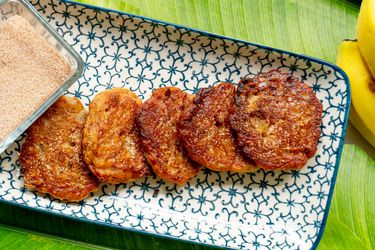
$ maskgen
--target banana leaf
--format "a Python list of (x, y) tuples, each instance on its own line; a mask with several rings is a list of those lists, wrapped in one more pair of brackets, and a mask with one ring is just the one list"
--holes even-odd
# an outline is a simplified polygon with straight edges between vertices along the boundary
[(375, 161), (370, 158), (366, 153), (356, 146), (352, 145), (345, 145), (342, 156), (341, 163), (327, 224), (319, 249), (375, 249), (375, 184), (374, 180), (375, 176)]
[(99, 247), (91, 245), (69, 240), (51, 236), (49, 235), (45, 235), (25, 230), (23, 230), (13, 227), (2, 225), (0, 227), (0, 249), (16, 249), (21, 250), (26, 249), (61, 249), (68, 250), (75, 249), (79, 250), (94, 249), (104, 249)]
[[(211, 32), (317, 57), (335, 63), (339, 43), (346, 38), (352, 39), (356, 37), (356, 25), (360, 1), (356, 0), (349, 1), (339, 0), (177, 0), (78, 0), (81, 2), (124, 11), (197, 28)], [(338, 177), (326, 229), (318, 249), (375, 249), (375, 163), (358, 147), (347, 144), (344, 148)], [(199, 246), (156, 238), (152, 239), (153, 247), (144, 243), (145, 236), (135, 234), (131, 239), (122, 239), (126, 246), (126, 241), (133, 241), (134, 245), (146, 248), (193, 249), (204, 248)], [(54, 246), (63, 248), (64, 244), (72, 244), (53, 239)], [(0, 237), (7, 234), (0, 229)], [(34, 239), (39, 242), (39, 238), (30, 238), (26, 240)], [(17, 236), (9, 236), (11, 240)], [(42, 239), (48, 241), (47, 237)], [(11, 234), (15, 235), (13, 230)]]

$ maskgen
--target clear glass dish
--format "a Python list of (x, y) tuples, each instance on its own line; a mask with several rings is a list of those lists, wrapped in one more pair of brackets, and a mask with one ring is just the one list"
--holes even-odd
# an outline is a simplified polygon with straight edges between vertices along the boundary
[(83, 61), (76, 51), (60, 37), (54, 29), (45, 21), (28, 1), (24, 0), (0, 0), (0, 23), (15, 15), (19, 15), (28, 21), (34, 29), (42, 35), (66, 60), (70, 66), (70, 71), (64, 82), (56, 89), (54, 93), (50, 96), (26, 119), (11, 133), (2, 140), (0, 138), (0, 153), (2, 152), (18, 137), (45, 111), (62, 95), (64, 91), (68, 89), (81, 75), (83, 71)]

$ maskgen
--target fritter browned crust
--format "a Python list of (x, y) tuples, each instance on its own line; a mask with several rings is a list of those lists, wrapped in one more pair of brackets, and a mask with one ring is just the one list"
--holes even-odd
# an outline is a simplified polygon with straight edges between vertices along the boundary
[(75, 201), (79, 201), (87, 197), (89, 193), (96, 190), (99, 184), (96, 178), (83, 163), (81, 152), (82, 131), (85, 119), (87, 113), (78, 99), (61, 96), (27, 131), (27, 135), (26, 140), (22, 147), (19, 159), (24, 175), (25, 186), (30, 189), (34, 189), (43, 193), (48, 193), (61, 200)]
[(240, 154), (230, 128), (229, 119), (234, 107), (234, 102), (235, 86), (228, 83), (221, 83), (211, 88), (205, 88), (200, 90), (195, 98), (193, 103), (182, 113), (178, 127), (178, 131), (184, 146), (192, 159), (210, 169), (217, 171), (225, 171), (246, 172), (255, 170), (257, 168), (248, 161)]
[(89, 107), (89, 111), (84, 128), (84, 134), (82, 143), (84, 160), (91, 171), (102, 181), (114, 184), (126, 182), (140, 178), (150, 174), (151, 171), (145, 160), (141, 146), (139, 133), (135, 121), (136, 113), (142, 102), (134, 93), (127, 89), (115, 88), (116, 89), (107, 90), (100, 93), (92, 100)]
[(232, 128), (237, 132), (239, 146), (241, 147), (245, 155), (254, 160), (258, 166), (267, 169), (287, 169), (291, 168), (296, 169), (303, 167), (307, 160), (315, 154), (320, 133), (320, 128), (322, 113), (322, 105), (314, 93), (308, 86), (289, 74), (285, 74), (275, 70), (267, 73), (262, 73), (252, 79), (244, 79), (240, 81), (236, 96), (236, 109), (231, 119)]
[(137, 122), (141, 135), (143, 148), (146, 154), (146, 158), (156, 174), (163, 179), (182, 185), (199, 172), (199, 165), (189, 159), (186, 153), (183, 149), (177, 131), (177, 124), (180, 118), (181, 113), (188, 105), (192, 103), (193, 97), (177, 88), (171, 87), (160, 88), (154, 91), (151, 98), (144, 103), (138, 113), (137, 118)]

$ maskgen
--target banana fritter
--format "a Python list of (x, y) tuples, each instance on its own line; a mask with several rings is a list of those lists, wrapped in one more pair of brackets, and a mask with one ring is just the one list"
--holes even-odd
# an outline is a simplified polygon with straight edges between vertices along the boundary
[(151, 98), (144, 103), (138, 113), (137, 118), (137, 122), (141, 135), (143, 148), (146, 154), (146, 158), (156, 174), (163, 179), (182, 185), (199, 172), (199, 168), (198, 164), (190, 160), (182, 147), (177, 131), (177, 124), (180, 118), (181, 112), (192, 102), (193, 97), (177, 88), (171, 87), (160, 88), (154, 91)]
[(150, 174), (151, 171), (145, 160), (141, 146), (139, 133), (135, 121), (136, 113), (142, 102), (136, 95), (129, 90), (118, 88), (104, 91), (98, 94), (92, 101), (89, 107), (89, 111), (84, 128), (83, 141), (82, 143), (84, 160), (89, 168), (99, 180), (114, 184), (126, 182), (140, 178)]
[(257, 165), (266, 169), (287, 169), (291, 168), (296, 169), (303, 167), (307, 160), (315, 154), (319, 137), (321, 132), (320, 128), (322, 113), (322, 105), (314, 93), (308, 86), (289, 74), (281, 73), (278, 71), (274, 70), (267, 73), (258, 74), (254, 79), (244, 79), (240, 81), (236, 96), (236, 109), (231, 119), (232, 128), (237, 132), (238, 144), (242, 149), (244, 154), (256, 162)]
[(210, 169), (217, 171), (223, 171), (246, 172), (253, 171), (257, 168), (241, 155), (239, 150), (236, 145), (235, 139), (232, 134), (229, 122), (230, 115), (234, 108), (234, 96), (236, 87), (228, 83), (221, 83), (211, 88), (205, 88), (200, 90), (191, 105), (182, 113), (178, 127), (178, 131), (184, 146), (186, 149), (190, 158)]
[(96, 190), (99, 184), (97, 179), (83, 163), (81, 152), (82, 131), (87, 113), (78, 99), (61, 96), (27, 131), (27, 135), (26, 140), (22, 147), (19, 159), (24, 175), (25, 186), (30, 189), (34, 189), (43, 193), (48, 193), (61, 200), (75, 201), (79, 201), (87, 197), (89, 193)]

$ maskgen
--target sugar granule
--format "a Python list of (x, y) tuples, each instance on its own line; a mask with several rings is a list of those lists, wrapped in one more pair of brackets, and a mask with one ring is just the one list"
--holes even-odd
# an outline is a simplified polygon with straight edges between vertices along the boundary
[(4, 139), (21, 124), (44, 102), (63, 84), (70, 72), (70, 65), (56, 49), (21, 16), (16, 15), (11, 17), (7, 20), (0, 23), (0, 142)]

